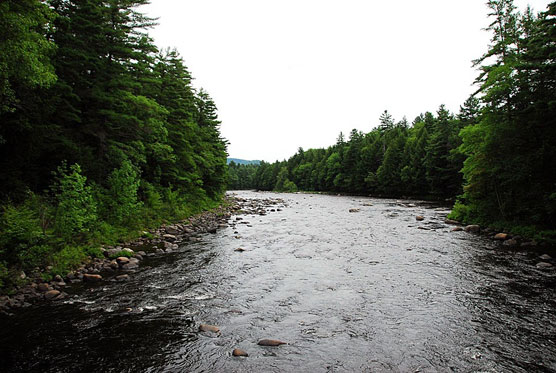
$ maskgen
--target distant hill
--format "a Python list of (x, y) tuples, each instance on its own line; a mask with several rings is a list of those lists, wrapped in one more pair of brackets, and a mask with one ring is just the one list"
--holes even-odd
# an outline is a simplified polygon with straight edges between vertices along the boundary
[(234, 163), (239, 164), (259, 164), (262, 162), (259, 160), (246, 160), (234, 158), (227, 158), (227, 164), (228, 164), (233, 161)]

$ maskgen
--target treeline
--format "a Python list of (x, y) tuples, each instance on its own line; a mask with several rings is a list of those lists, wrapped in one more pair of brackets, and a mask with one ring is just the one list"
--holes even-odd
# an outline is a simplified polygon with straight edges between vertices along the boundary
[(0, 282), (7, 277), (7, 268), (28, 269), (51, 264), (57, 274), (81, 259), (89, 246), (99, 242), (122, 239), (147, 226), (160, 223), (163, 219), (177, 219), (214, 205), (219, 201), (226, 186), (226, 142), (221, 138), (215, 104), (207, 93), (192, 87), (190, 74), (178, 52), (170, 49), (158, 50), (147, 31), (155, 22), (137, 10), (149, 0), (5, 0), (0, 3), (0, 195), (3, 207), (0, 213)]
[(364, 134), (356, 130), (352, 130), (347, 140), (341, 133), (336, 144), (326, 149), (301, 149), (293, 156), (284, 162), (262, 163), (259, 167), (251, 168), (234, 165), (237, 175), (246, 175), (244, 180), (251, 183), (245, 187), (263, 190), (288, 191), (320, 191), (382, 196), (411, 196), (427, 198), (450, 198), (461, 192), (461, 183), (462, 177), (459, 171), (463, 165), (463, 156), (456, 150), (461, 143), (458, 134), (462, 127), (477, 119), (477, 101), (472, 99), (457, 117), (450, 113), (444, 106), (440, 107), (436, 115), (428, 112), (416, 118), (410, 126), (405, 119), (396, 122), (386, 110), (380, 117), (380, 126), (368, 133)]
[(473, 63), (481, 71), (476, 81), (478, 91), (462, 105), (458, 114), (454, 115), (441, 106), (436, 114), (426, 113), (417, 117), (409, 126), (406, 120), (397, 122), (386, 112), (380, 117), (380, 126), (366, 134), (353, 130), (346, 141), (341, 134), (336, 144), (326, 149), (301, 150), (285, 162), (263, 163), (257, 169), (234, 166), (236, 175), (247, 174), (245, 187), (263, 190), (290, 191), (301, 190), (352, 193), (365, 195), (408, 196), (457, 200), (452, 215), (456, 219), (516, 231), (531, 236), (555, 239), (556, 213), (556, 52), (556, 3), (552, 2), (546, 11), (535, 15), (528, 9), (524, 14), (517, 12), (512, 0), (492, 0), (487, 3), (492, 22), (489, 28), (492, 34), (490, 49)]

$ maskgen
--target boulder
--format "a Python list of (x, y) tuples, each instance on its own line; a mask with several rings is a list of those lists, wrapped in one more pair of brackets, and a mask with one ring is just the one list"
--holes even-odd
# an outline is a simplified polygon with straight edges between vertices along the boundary
[(217, 326), (205, 324), (201, 324), (200, 326), (199, 324), (199, 331), (203, 332), (220, 333), (220, 329)]
[(248, 353), (241, 349), (237, 348), (232, 351), (232, 355), (238, 357), (248, 357)]
[(43, 293), (48, 291), (52, 289), (51, 288), (49, 284), (45, 283), (39, 283), (37, 287), (40, 292), (44, 292)]
[(98, 274), (90, 274), (86, 273), (88, 274), (83, 274), (83, 279), (84, 281), (93, 282), (97, 282), (102, 280), (102, 276)]
[(130, 278), (128, 274), (124, 274), (116, 276), (116, 280), (119, 281), (126, 281), (130, 279), (128, 278)]
[(170, 234), (164, 234), (162, 237), (164, 240), (172, 242), (176, 240), (178, 238), (174, 235)]
[(50, 300), (60, 295), (61, 293), (60, 291), (56, 290), (49, 290), (44, 294), (45, 298), (45, 299)]
[(464, 230), (467, 232), (473, 233), (477, 233), (480, 232), (480, 226), (478, 225), (467, 225)]
[(417, 217), (416, 215), (416, 220), (418, 221), (422, 221), (424, 220), (424, 216), (418, 215)]
[(122, 266), (130, 262), (130, 258), (126, 257), (118, 257), (116, 260), (119, 265)]
[(496, 240), (501, 240), (503, 241), (508, 239), (509, 238), (508, 234), (504, 233), (499, 233), (494, 236), (495, 241)]
[(258, 345), (263, 346), (277, 346), (285, 344), (287, 344), (287, 342), (279, 341), (281, 340), (267, 339), (263, 339), (258, 342)]
[(503, 245), (506, 246), (517, 246), (518, 244), (517, 240), (513, 239), (509, 239), (505, 241), (504, 241)]

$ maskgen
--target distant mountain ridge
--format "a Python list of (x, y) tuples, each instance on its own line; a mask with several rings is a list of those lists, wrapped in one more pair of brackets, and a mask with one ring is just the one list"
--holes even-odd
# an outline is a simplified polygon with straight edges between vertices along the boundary
[(227, 164), (230, 164), (232, 161), (237, 164), (242, 164), (246, 165), (251, 164), (255, 164), (257, 165), (261, 163), (261, 161), (259, 160), (246, 160), (234, 158), (227, 158)]

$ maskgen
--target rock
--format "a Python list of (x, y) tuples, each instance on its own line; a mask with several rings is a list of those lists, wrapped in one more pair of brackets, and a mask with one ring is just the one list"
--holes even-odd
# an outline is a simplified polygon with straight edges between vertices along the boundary
[(63, 280), (61, 276), (60, 275), (56, 275), (54, 278), (54, 280), (58, 282), (62, 282)]
[(480, 226), (478, 225), (468, 225), (463, 229), (467, 232), (476, 233), (480, 232)]
[(169, 234), (164, 234), (162, 237), (164, 240), (173, 242), (174, 241), (177, 239), (175, 235)]
[(115, 270), (119, 268), (118, 262), (116, 260), (112, 260), (109, 265), (113, 270)]
[(61, 294), (61, 292), (57, 290), (49, 290), (44, 294), (45, 298), (45, 299), (50, 300), (56, 297)]
[(349, 209), (350, 214), (351, 213), (355, 213), (360, 211), (360, 209), (356, 208), (351, 208), (353, 209)]
[(105, 256), (109, 257), (113, 257), (117, 255), (121, 250), (114, 248), (110, 249), (109, 249), (104, 252)]
[(165, 228), (166, 234), (172, 235), (176, 235), (180, 233), (180, 231), (175, 227), (170, 226)]
[(454, 225), (458, 225), (461, 223), (455, 220), (450, 219), (446, 219), (445, 222), (447, 224)]
[(220, 333), (220, 329), (217, 326), (205, 324), (201, 324), (199, 327), (199, 331), (205, 332)]
[(287, 342), (279, 341), (281, 340), (267, 339), (263, 339), (258, 342), (258, 345), (263, 346), (278, 346), (283, 344), (287, 344)]
[(44, 292), (43, 293), (48, 291), (51, 290), (50, 285), (46, 283), (39, 283), (37, 287), (40, 292)]
[(130, 258), (126, 257), (120, 257), (116, 258), (117, 263), (121, 266), (122, 266), (130, 262)]
[(517, 246), (518, 244), (517, 240), (513, 239), (509, 239), (505, 241), (504, 241), (503, 245), (506, 246)]
[(130, 279), (128, 278), (130, 278), (128, 274), (124, 274), (116, 276), (116, 280), (119, 281), (126, 281)]
[(419, 221), (423, 221), (424, 219), (424, 217), (420, 215), (418, 215), (417, 217), (416, 215), (416, 220)]
[(540, 269), (549, 268), (553, 267), (554, 266), (550, 263), (546, 262), (540, 262), (536, 264), (536, 267)]
[(495, 241), (496, 240), (501, 240), (503, 241), (508, 239), (508, 234), (504, 233), (499, 233), (494, 236)]
[(124, 248), (122, 251), (122, 252), (126, 252), (132, 254), (134, 254), (134, 251), (132, 249), (128, 248)]
[(547, 254), (544, 254), (539, 257), (539, 258), (543, 260), (551, 260), (552, 258), (551, 256)]
[(136, 253), (138, 254), (136, 255), (140, 255), (144, 257), (145, 255), (146, 257), (146, 252), (144, 251), (140, 251)]
[(102, 276), (98, 274), (83, 274), (83, 279), (84, 281), (93, 282), (97, 282), (102, 280)]
[(239, 247), (241, 248), (237, 248), (233, 251), (240, 252), (244, 252), (245, 250), (246, 249)]
[(463, 231), (463, 228), (461, 227), (455, 227), (451, 229), (451, 232)]
[(237, 348), (232, 351), (232, 355), (238, 357), (248, 357), (248, 353), (241, 349)]

